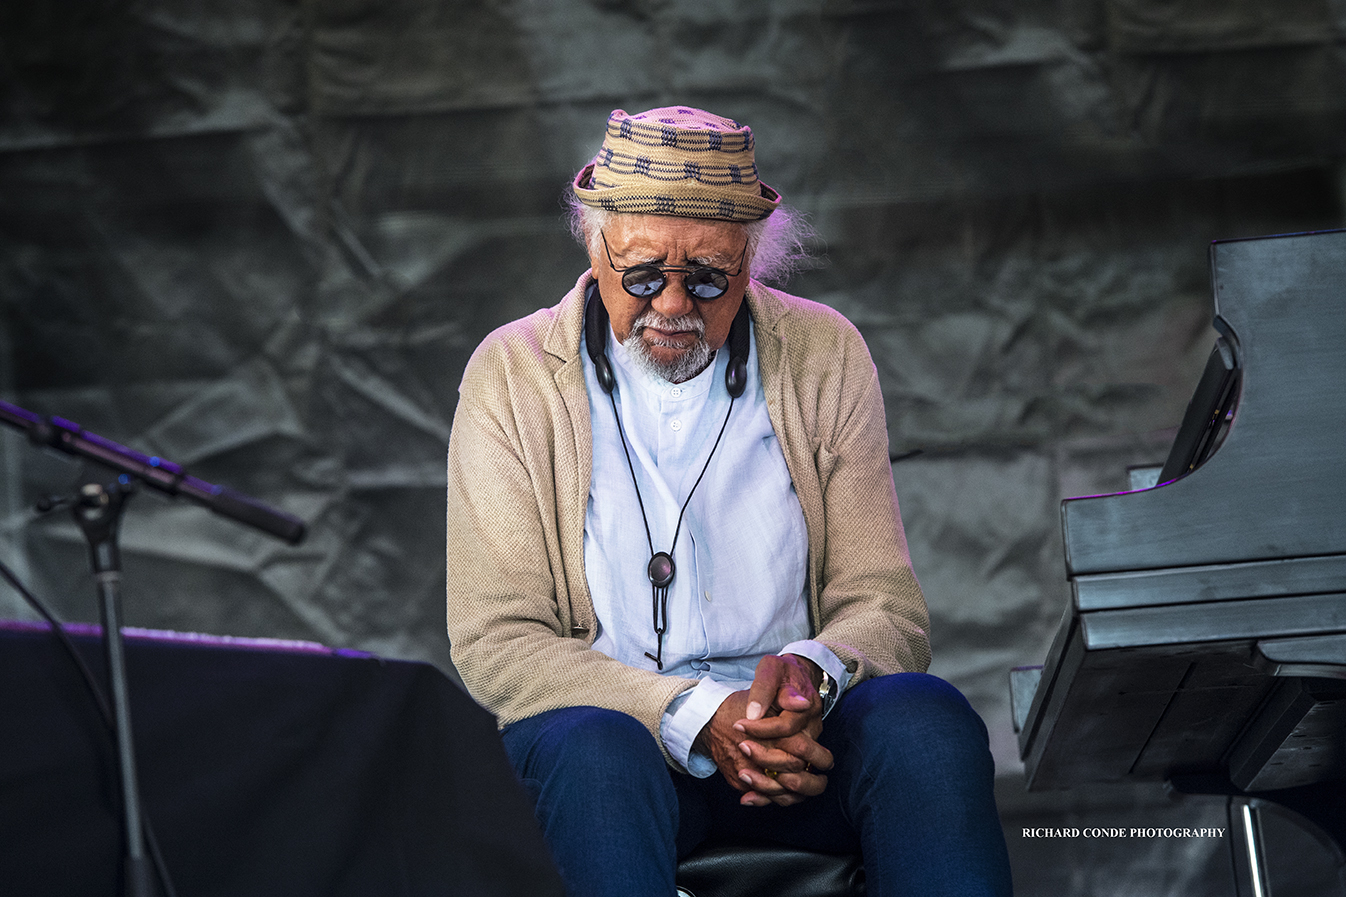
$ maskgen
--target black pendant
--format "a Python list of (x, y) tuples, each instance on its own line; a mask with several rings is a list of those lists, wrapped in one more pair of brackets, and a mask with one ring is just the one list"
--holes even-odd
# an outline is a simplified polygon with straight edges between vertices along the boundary
[(661, 589), (666, 588), (674, 578), (675, 566), (671, 556), (665, 552), (659, 552), (654, 554), (647, 568), (648, 578), (655, 587)]

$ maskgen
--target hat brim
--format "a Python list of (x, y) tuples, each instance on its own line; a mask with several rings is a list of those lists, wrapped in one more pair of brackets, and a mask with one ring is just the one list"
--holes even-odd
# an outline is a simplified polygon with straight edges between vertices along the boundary
[(586, 206), (620, 213), (649, 214), (743, 222), (755, 221), (768, 217), (779, 206), (780, 196), (774, 189), (759, 181), (756, 195), (745, 190), (712, 190), (691, 180), (660, 184), (657, 190), (646, 184), (637, 184), (602, 187), (592, 186), (595, 165), (591, 162), (578, 173), (571, 186), (576, 196)]

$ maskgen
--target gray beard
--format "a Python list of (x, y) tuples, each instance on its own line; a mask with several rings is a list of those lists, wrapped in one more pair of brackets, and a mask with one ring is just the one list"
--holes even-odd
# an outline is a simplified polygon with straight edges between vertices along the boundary
[[(631, 359), (642, 369), (673, 383), (680, 383), (691, 379), (708, 367), (715, 354), (705, 339), (705, 323), (699, 316), (690, 314), (669, 320), (651, 308), (634, 321), (630, 332), (623, 345)], [(660, 329), (679, 330), (695, 330), (698, 335), (697, 341), (673, 362), (662, 362), (653, 356), (648, 346), (642, 337), (647, 327), (657, 325)], [(655, 336), (654, 344), (674, 348), (678, 346), (659, 341)]]

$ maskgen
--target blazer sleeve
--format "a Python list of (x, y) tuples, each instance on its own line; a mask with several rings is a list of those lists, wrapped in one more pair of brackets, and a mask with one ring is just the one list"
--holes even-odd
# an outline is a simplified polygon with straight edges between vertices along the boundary
[(849, 322), (839, 319), (836, 343), (831, 349), (836, 375), (821, 379), (816, 410), (815, 466), (823, 505), (823, 536), (818, 567), (817, 604), (820, 626), (815, 638), (837, 654), (853, 674), (853, 682), (890, 673), (927, 670), (930, 662), (929, 617), (924, 597), (911, 566), (889, 459), (886, 417), (877, 371), (860, 334)]

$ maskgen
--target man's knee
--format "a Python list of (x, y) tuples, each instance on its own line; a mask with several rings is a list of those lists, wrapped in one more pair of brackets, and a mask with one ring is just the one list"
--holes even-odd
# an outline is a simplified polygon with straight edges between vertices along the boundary
[(944, 680), (923, 673), (903, 673), (866, 680), (847, 691), (838, 707), (847, 740), (862, 745), (895, 745), (907, 747), (896, 754), (919, 754), (922, 763), (983, 764), (990, 761), (987, 732), (984, 723), (959, 691)]
[(509, 726), (502, 733), (510, 758), (521, 775), (527, 778), (544, 778), (555, 772), (595, 784), (614, 775), (635, 775), (644, 770), (665, 775), (663, 755), (653, 736), (639, 721), (627, 714), (607, 709), (583, 706), (556, 709)]
[(675, 789), (657, 741), (641, 723), (625, 713), (593, 707), (572, 707), (549, 711), (511, 725), (501, 732), (508, 756), (534, 801), (536, 816), (570, 894), (617, 893), (672, 893), (678, 806)]
[[(847, 754), (845, 772), (838, 776), (841, 798), (866, 847), (866, 868), (874, 855), (883, 880), (903, 883), (911, 894), (1010, 894), (1011, 882), (1003, 836), (994, 799), (994, 768), (984, 723), (957, 689), (936, 677), (914, 673), (879, 677), (849, 688), (824, 725), (824, 738), (830, 725)], [(833, 727), (832, 717), (843, 716)]]

